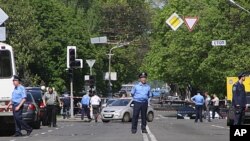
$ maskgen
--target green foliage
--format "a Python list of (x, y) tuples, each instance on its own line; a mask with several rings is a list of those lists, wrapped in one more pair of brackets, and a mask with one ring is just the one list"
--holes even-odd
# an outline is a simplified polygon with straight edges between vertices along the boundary
[[(147, 70), (151, 74), (153, 79), (157, 79), (172, 83), (177, 83), (184, 87), (188, 84), (191, 84), (203, 91), (208, 91), (222, 95), (224, 95), (226, 90), (225, 83), (227, 76), (235, 76), (241, 71), (249, 71), (249, 63), (247, 55), (249, 51), (250, 38), (249, 34), (250, 28), (246, 28), (250, 24), (249, 19), (250, 15), (240, 10), (236, 7), (232, 5), (227, 1), (207, 0), (184, 0), (180, 1), (176, 0), (170, 0), (163, 10), (159, 10), (156, 14), (153, 20), (154, 24), (151, 46), (151, 50), (147, 55), (145, 59), (146, 64), (142, 66), (142, 69)], [(187, 28), (183, 25), (176, 31), (171, 30), (165, 23), (166, 19), (175, 12), (181, 16), (198, 16), (199, 20), (193, 32), (189, 32)], [(215, 47), (211, 46), (211, 40), (227, 40), (227, 46), (223, 47)], [(238, 2), (249, 10), (250, 8), (250, 2), (242, 0)]]

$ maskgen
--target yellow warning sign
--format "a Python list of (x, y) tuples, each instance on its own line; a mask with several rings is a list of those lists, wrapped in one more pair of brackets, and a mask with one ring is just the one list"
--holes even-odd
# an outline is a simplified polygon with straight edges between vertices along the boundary
[(173, 13), (166, 21), (166, 22), (173, 30), (177, 30), (183, 23), (185, 21), (181, 20), (183, 19), (181, 18), (175, 13)]

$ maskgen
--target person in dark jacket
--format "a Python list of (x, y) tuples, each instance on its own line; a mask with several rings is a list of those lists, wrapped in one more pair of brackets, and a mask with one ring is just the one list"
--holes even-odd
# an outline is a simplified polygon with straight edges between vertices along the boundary
[(234, 125), (241, 125), (244, 120), (245, 110), (247, 110), (247, 105), (246, 107), (247, 102), (246, 97), (245, 87), (243, 83), (245, 80), (245, 76), (247, 76), (243, 73), (240, 73), (238, 76), (239, 81), (236, 82), (233, 86), (232, 90), (233, 96), (232, 101), (232, 105), (235, 109), (235, 114)]

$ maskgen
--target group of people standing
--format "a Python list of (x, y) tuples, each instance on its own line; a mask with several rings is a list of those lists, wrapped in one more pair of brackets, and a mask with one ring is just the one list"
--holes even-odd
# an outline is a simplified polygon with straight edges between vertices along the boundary
[[(243, 83), (245, 80), (245, 76), (247, 76), (243, 73), (241, 73), (238, 75), (238, 79), (240, 79), (233, 85), (232, 92), (233, 92), (232, 105), (235, 111), (234, 113), (235, 115), (234, 121), (234, 125), (241, 125), (244, 117), (245, 111), (247, 110), (247, 106), (246, 97), (245, 87)], [(219, 117), (222, 118), (224, 118), (223, 117), (220, 112), (219, 103), (219, 98), (214, 94), (213, 93), (213, 98), (212, 100), (208, 93), (209, 92), (205, 92), (205, 98), (199, 93), (198, 93), (190, 99), (195, 103), (196, 115), (195, 122), (197, 122), (199, 118), (200, 122), (203, 122), (202, 117), (203, 104), (204, 106), (205, 104), (206, 114), (206, 115), (208, 122), (211, 122), (210, 111), (211, 109), (212, 111), (212, 119), (216, 118), (215, 117), (215, 113), (218, 113)]]
[(98, 117), (100, 112), (101, 102), (101, 100), (99, 96), (97, 95), (96, 94), (94, 90), (90, 90), (89, 93), (86, 94), (82, 97), (81, 102), (82, 108), (81, 115), (81, 119), (83, 120), (85, 115), (87, 116), (89, 123), (92, 119), (90, 113), (91, 107), (93, 111), (93, 115), (96, 123), (98, 121)]
[[(212, 97), (213, 97), (212, 99), (208, 93), (209, 92), (204, 92), (205, 98), (200, 94), (202, 93), (196, 93), (198, 94), (194, 96), (190, 99), (195, 103), (196, 115), (195, 123), (196, 122), (197, 122), (199, 118), (200, 122), (203, 122), (202, 117), (202, 112), (205, 107), (206, 114), (205, 114), (207, 118), (208, 122), (211, 122), (211, 118), (214, 119), (216, 112), (219, 116), (219, 118), (223, 118), (222, 114), (220, 112), (219, 103), (219, 99), (216, 94), (213, 94)], [(212, 117), (211, 117), (210, 112), (211, 110), (212, 112)]]

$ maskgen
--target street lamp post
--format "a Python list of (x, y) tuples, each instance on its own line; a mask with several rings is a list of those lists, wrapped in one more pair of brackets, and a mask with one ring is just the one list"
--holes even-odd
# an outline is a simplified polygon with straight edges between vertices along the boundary
[(109, 83), (108, 81), (109, 91), (109, 97), (112, 97), (112, 92), (111, 77), (111, 56), (115, 54), (112, 54), (112, 50), (118, 48), (124, 47), (125, 46), (130, 44), (128, 43), (123, 43), (125, 44), (121, 44), (117, 46), (112, 47), (109, 52), (109, 54), (107, 54), (109, 57), (109, 63), (108, 74), (109, 76), (108, 77)]
[(249, 11), (235, 2), (234, 0), (229, 0), (231, 3), (235, 5), (249, 14), (250, 14), (250, 11)]

